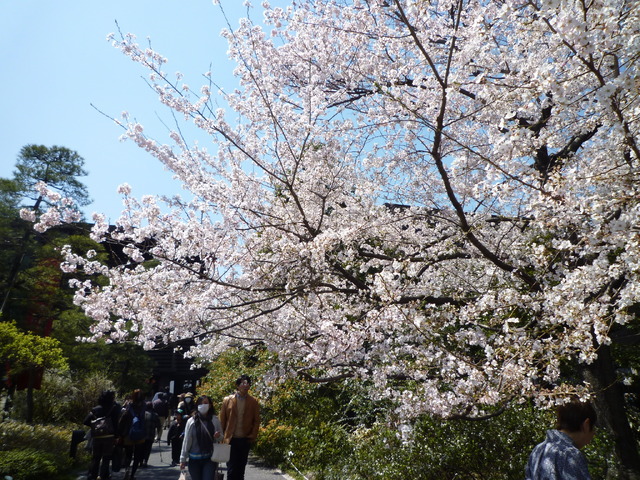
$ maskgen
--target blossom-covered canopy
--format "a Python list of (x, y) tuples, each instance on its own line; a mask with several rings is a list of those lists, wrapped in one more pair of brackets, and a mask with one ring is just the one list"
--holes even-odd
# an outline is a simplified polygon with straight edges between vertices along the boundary
[[(108, 286), (79, 281), (76, 300), (95, 321), (92, 335), (119, 341), (132, 338), (149, 348), (188, 337), (198, 339), (193, 353), (208, 361), (230, 345), (259, 343), (277, 354), (282, 372), (318, 379), (354, 377), (368, 381), (374, 398), (396, 399), (400, 414), (471, 415), (510, 399), (551, 397), (586, 386), (561, 374), (563, 362), (591, 363), (617, 330), (632, 321), (640, 295), (639, 118), (640, 10), (632, 0), (526, 0), (296, 0), (290, 8), (271, 8), (264, 2), (264, 26), (247, 21), (226, 32), (240, 87), (216, 97), (215, 77), (198, 91), (168, 77), (162, 55), (138, 45), (133, 35), (111, 38), (124, 53), (150, 70), (149, 80), (162, 102), (211, 136), (210, 148), (187, 144), (178, 130), (172, 134), (173, 145), (158, 144), (136, 123), (123, 120), (127, 136), (160, 160), (193, 195), (193, 200), (134, 199), (123, 185), (126, 209), (111, 232), (103, 217), (95, 216), (94, 238), (123, 243), (130, 262), (111, 269), (69, 251), (64, 267), (107, 276)], [(227, 110), (214, 107), (221, 98), (229, 104)]]

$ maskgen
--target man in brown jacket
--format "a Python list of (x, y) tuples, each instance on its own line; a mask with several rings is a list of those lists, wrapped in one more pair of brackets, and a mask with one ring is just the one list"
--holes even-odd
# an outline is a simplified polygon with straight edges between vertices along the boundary
[(260, 422), (259, 404), (256, 399), (248, 394), (251, 384), (250, 376), (242, 375), (236, 381), (236, 393), (224, 398), (219, 416), (224, 432), (224, 443), (229, 443), (231, 447), (230, 459), (227, 463), (227, 480), (244, 480), (246, 466), (250, 448), (257, 438)]

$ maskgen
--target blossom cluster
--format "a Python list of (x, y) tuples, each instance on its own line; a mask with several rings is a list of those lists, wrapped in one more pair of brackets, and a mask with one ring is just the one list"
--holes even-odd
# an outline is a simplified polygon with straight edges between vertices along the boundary
[(371, 397), (395, 400), (400, 414), (481, 415), (487, 408), (531, 396), (545, 402), (571, 393), (588, 394), (590, 385), (563, 382), (562, 364), (589, 365), (611, 340), (611, 332), (631, 319), (630, 307), (640, 302), (640, 147), (637, 142), (640, 114), (640, 18), (625, 0), (506, 2), (299, 1), (287, 9), (265, 7), (263, 27), (244, 20), (235, 32), (225, 31), (240, 87), (223, 98), (240, 121), (232, 125), (214, 104), (209, 86), (195, 92), (169, 80), (163, 71), (164, 57), (137, 45), (132, 35), (113, 42), (122, 52), (151, 70), (149, 80), (162, 102), (212, 137), (213, 152), (185, 142), (177, 131), (168, 146), (149, 139), (139, 123), (128, 123), (126, 136), (161, 161), (193, 195), (192, 200), (144, 198), (137, 202), (123, 186), (126, 209), (110, 230), (102, 217), (95, 217), (94, 239), (120, 242), (128, 259), (126, 265), (107, 269), (94, 259), (67, 251), (65, 267), (107, 277), (109, 284), (78, 282), (76, 300), (95, 321), (91, 335), (117, 341), (133, 338), (149, 348), (188, 337), (197, 341), (191, 353), (206, 362), (231, 345), (259, 343), (277, 354), (280, 374), (361, 379), (371, 386)]
[(39, 194), (41, 199), (51, 206), (42, 213), (32, 208), (24, 208), (20, 210), (20, 218), (34, 223), (34, 229), (39, 232), (43, 232), (54, 226), (64, 223), (70, 223), (79, 221), (82, 217), (82, 213), (78, 210), (74, 199), (70, 197), (64, 197), (58, 192), (48, 187), (44, 182), (40, 181), (35, 185), (35, 189)]

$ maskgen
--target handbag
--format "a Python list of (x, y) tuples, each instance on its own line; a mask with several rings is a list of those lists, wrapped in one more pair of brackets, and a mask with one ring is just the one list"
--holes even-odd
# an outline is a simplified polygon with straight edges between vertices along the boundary
[(211, 460), (216, 463), (228, 462), (230, 457), (231, 444), (217, 443), (214, 444), (214, 448)]
[(190, 480), (190, 475), (189, 475), (187, 470), (185, 469), (186, 470), (181, 470), (181, 472), (178, 480)]

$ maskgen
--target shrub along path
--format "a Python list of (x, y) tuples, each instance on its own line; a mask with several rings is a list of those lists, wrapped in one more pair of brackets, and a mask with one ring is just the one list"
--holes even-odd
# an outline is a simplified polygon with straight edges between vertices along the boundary
[[(171, 453), (170, 448), (163, 439), (161, 444), (155, 443), (148, 463), (148, 467), (144, 468), (139, 468), (136, 474), (136, 480), (178, 480), (180, 473), (179, 466), (171, 467)], [(250, 457), (246, 471), (245, 480), (293, 480), (291, 477), (276, 469), (266, 467), (260, 463), (259, 459)], [(122, 480), (124, 477), (124, 469), (119, 472), (112, 474), (112, 480)], [(78, 476), (76, 480), (86, 480), (86, 470), (82, 475)], [(225, 464), (223, 464), (221, 469), (225, 476), (225, 480), (227, 480)]]

